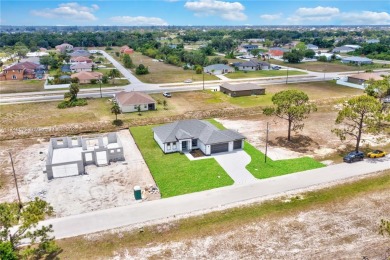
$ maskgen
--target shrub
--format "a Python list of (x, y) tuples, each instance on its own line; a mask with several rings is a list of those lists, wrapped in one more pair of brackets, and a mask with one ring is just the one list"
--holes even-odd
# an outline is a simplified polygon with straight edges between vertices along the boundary
[(61, 102), (57, 105), (57, 108), (62, 109), (78, 106), (84, 106), (88, 104), (86, 99), (79, 99), (75, 100), (65, 100)]
[(98, 80), (97, 82), (97, 79), (91, 79), (90, 82), (92, 84), (97, 84)]
[(142, 64), (140, 64), (136, 69), (136, 73), (137, 75), (141, 75), (148, 74), (149, 72), (147, 67), (146, 67)]
[(112, 50), (112, 48), (108, 46), (104, 49), (107, 51)]

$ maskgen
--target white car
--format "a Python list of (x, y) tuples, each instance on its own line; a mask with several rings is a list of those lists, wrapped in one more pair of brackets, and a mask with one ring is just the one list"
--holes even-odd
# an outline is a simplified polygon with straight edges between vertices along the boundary
[(192, 83), (192, 79), (188, 79), (183, 82), (185, 83)]
[(171, 97), (172, 97), (171, 93), (167, 92), (163, 92), (163, 96), (166, 97), (170, 98)]

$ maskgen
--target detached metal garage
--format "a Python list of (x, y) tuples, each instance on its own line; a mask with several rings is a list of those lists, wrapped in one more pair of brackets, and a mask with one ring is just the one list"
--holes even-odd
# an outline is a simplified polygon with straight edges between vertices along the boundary
[(228, 151), (229, 147), (229, 143), (219, 143), (221, 144), (217, 144), (211, 145), (211, 154), (215, 153), (226, 152)]

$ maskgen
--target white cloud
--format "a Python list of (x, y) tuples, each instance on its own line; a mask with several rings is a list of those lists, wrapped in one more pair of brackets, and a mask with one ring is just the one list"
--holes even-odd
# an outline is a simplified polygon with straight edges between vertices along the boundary
[(132, 26), (167, 26), (168, 24), (166, 21), (160, 18), (156, 17), (149, 17), (139, 16), (135, 17), (127, 16), (117, 16), (115, 17), (111, 17), (110, 20), (119, 24), (122, 24)]
[(260, 15), (260, 18), (264, 20), (272, 21), (273, 20), (277, 20), (281, 18), (282, 17), (282, 13), (277, 13), (279, 14), (266, 14)]
[(214, 0), (201, 0), (197, 1), (190, 1), (185, 3), (184, 7), (189, 10), (194, 12), (196, 16), (218, 16), (226, 20), (239, 21), (246, 20), (247, 16), (242, 12), (246, 9), (241, 3), (237, 2), (226, 2)]
[(386, 12), (379, 12), (365, 11), (361, 12), (354, 13), (354, 12), (347, 13), (341, 13), (339, 19), (341, 20), (342, 24), (351, 25), (386, 25), (390, 24), (390, 14)]
[(90, 7), (81, 5), (75, 2), (70, 3), (65, 3), (59, 4), (57, 8), (51, 8), (53, 9), (48, 8), (41, 10), (32, 10), (31, 13), (36, 16), (39, 16), (45, 18), (61, 18), (69, 20), (84, 21), (96, 21), (97, 19), (93, 13), (94, 12), (99, 9), (98, 5), (94, 4)]
[(326, 7), (318, 6), (314, 8), (300, 8), (295, 11), (295, 15), (303, 17), (312, 17), (327, 16), (331, 16), (336, 15), (340, 13), (339, 9), (334, 7)]

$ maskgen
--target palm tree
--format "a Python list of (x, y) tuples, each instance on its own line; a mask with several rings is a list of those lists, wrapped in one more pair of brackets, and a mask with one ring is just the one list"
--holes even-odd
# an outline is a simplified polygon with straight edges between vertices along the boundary
[(121, 113), (121, 111), (119, 105), (118, 106), (117, 102), (113, 102), (113, 104), (111, 108), (111, 113), (115, 114), (116, 118), (115, 121), (117, 121), (118, 120), (117, 115)]
[(112, 79), (112, 84), (116, 83), (115, 82), (115, 77), (119, 77), (120, 76), (120, 72), (116, 69), (112, 69), (109, 73), (109, 75)]

